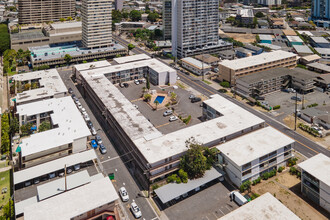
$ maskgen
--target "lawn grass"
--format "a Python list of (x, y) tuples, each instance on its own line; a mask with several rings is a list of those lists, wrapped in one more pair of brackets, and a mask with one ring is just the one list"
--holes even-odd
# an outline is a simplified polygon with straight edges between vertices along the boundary
[[(6, 170), (8, 171), (2, 172), (0, 174), (0, 190), (1, 190), (5, 187), (7, 187), (7, 193), (3, 194), (1, 194), (0, 201), (0, 206), (5, 206), (8, 202), (10, 198), (11, 193), (10, 190), (11, 189), (10, 186), (10, 170)], [(0, 216), (2, 216), (2, 210), (0, 210)], [(3, 198), (4, 196), (4, 200)]]
[(0, 168), (3, 168), (8, 166), (8, 161), (1, 161), (0, 164)]

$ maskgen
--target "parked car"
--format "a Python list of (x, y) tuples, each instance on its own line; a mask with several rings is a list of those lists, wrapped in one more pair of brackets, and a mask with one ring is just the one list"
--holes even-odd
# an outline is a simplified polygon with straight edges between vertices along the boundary
[(178, 120), (178, 117), (176, 116), (170, 116), (169, 120), (170, 122)]
[(93, 125), (91, 121), (88, 121), (87, 124), (88, 127), (91, 128), (93, 127)]
[(133, 203), (132, 201), (131, 206), (130, 208), (135, 218), (140, 218), (142, 215), (142, 213), (140, 209), (137, 205), (133, 199)]
[(56, 175), (54, 171), (53, 173), (48, 174), (49, 179), (55, 178)]
[(146, 79), (142, 79), (142, 81), (141, 79), (142, 83), (146, 83)]
[(292, 96), (291, 99), (293, 100), (302, 101), (301, 97), (296, 96), (298, 97), (294, 96)]
[(230, 198), (236, 202), (239, 206), (241, 206), (248, 202), (246, 198), (243, 195), (236, 191), (232, 191), (230, 194)]
[(192, 99), (196, 97), (195, 95), (191, 94), (189, 97), (189, 99)]
[(127, 191), (125, 187), (121, 187), (119, 190), (119, 193), (121, 198), (123, 202), (125, 202), (129, 200), (129, 196)]
[(129, 84), (127, 83), (123, 83), (123, 84), (125, 88), (129, 87)]
[(265, 97), (257, 96), (256, 95), (256, 100), (265, 100)]
[(73, 98), (75, 103), (78, 104), (79, 103), (79, 99), (76, 97)]
[(92, 135), (95, 135), (93, 136), (97, 135), (96, 129), (93, 127), (91, 127), (91, 131)]
[(172, 110), (166, 110), (163, 114), (164, 117), (167, 116), (171, 115), (173, 112)]
[(106, 154), (107, 152), (106, 148), (102, 143), (101, 145), (100, 143), (99, 148), (101, 154)]
[(86, 109), (85, 108), (81, 108), (81, 111), (83, 114), (86, 113)]
[(35, 178), (34, 180), (34, 184), (38, 184), (40, 181), (40, 179), (39, 178)]
[(91, 144), (92, 148), (97, 149), (98, 145), (96, 141), (95, 140), (91, 140)]
[(201, 101), (201, 98), (197, 97), (191, 99), (191, 103), (193, 103)]
[(80, 102), (78, 101), (77, 105), (79, 110), (81, 110), (83, 108)]
[(296, 93), (296, 90), (292, 88), (288, 88), (287, 90), (292, 93)]
[(73, 94), (73, 92), (72, 88), (69, 88), (68, 90), (69, 94)]
[(140, 84), (139, 81), (139, 80), (134, 80), (134, 82), (137, 86), (138, 85)]
[(73, 169), (72, 171), (72, 168), (68, 167), (66, 173), (68, 174), (72, 173)]
[(76, 164), (75, 166), (74, 164), (74, 170), (76, 171), (80, 169), (80, 164)]
[(103, 143), (101, 138), (98, 134), (97, 136), (96, 134), (95, 139), (97, 143), (98, 145), (99, 143), (99, 145)]
[(124, 86), (124, 84), (120, 83), (119, 84), (119, 85), (122, 89)]
[(87, 113), (83, 114), (85, 121), (90, 121), (90, 119)]
[(72, 99), (75, 99), (77, 97), (75, 96), (77, 95), (73, 94), (71, 95)]

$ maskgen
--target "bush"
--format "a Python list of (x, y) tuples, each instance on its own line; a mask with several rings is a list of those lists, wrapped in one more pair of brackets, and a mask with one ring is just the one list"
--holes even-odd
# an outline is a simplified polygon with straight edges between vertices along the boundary
[(277, 105), (273, 107), (273, 111), (274, 110), (280, 109), (281, 106), (279, 105)]
[(307, 106), (309, 108), (318, 106), (318, 104), (316, 103), (314, 103)]
[(249, 190), (251, 187), (251, 183), (248, 179), (248, 181), (246, 181), (243, 183), (242, 184), (240, 187), (240, 192), (244, 192), (245, 190)]
[(278, 168), (278, 172), (280, 173), (284, 170), (284, 166), (283, 168), (282, 166)]
[(218, 91), (222, 93), (227, 93), (227, 90), (225, 89), (219, 89)]
[(183, 119), (182, 121), (187, 125), (189, 123), (191, 119), (191, 115), (187, 116), (189, 117)]
[(159, 188), (160, 186), (158, 184), (154, 184), (153, 186), (152, 184), (152, 189), (155, 190)]
[(277, 171), (278, 170), (274, 169), (273, 170), (269, 172), (269, 178), (274, 177), (272, 176), (276, 176)]
[(187, 183), (188, 181), (188, 173), (186, 172), (182, 169), (180, 169), (178, 173), (180, 178), (181, 178), (181, 179), (183, 183)]
[(287, 166), (291, 167), (295, 165), (296, 165), (297, 158), (290, 158), (287, 162)]
[(225, 81), (221, 82), (220, 81), (220, 85), (225, 88), (229, 88), (230, 86), (229, 82)]
[(298, 170), (294, 167), (290, 167), (289, 173), (292, 175), (296, 175), (297, 171)]
[(254, 192), (251, 196), (251, 200), (253, 200), (260, 196), (259, 194), (255, 193)]
[(262, 178), (263, 180), (267, 180), (269, 177), (269, 173), (267, 172), (263, 174), (262, 173)]

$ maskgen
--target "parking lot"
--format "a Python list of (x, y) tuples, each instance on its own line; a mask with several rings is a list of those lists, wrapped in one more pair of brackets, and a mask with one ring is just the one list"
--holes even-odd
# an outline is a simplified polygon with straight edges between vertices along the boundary
[[(138, 109), (156, 128), (164, 134), (170, 133), (177, 130), (200, 123), (202, 120), (202, 114), (201, 101), (195, 103), (191, 103), (189, 97), (192, 93), (183, 89), (179, 88), (175, 89), (171, 86), (164, 88), (164, 91), (173, 92), (177, 93), (177, 105), (171, 106), (174, 110), (173, 114), (185, 118), (191, 115), (191, 120), (188, 125), (184, 124), (181, 120), (177, 120), (172, 122), (169, 121), (169, 116), (165, 117), (164, 118), (163, 114), (168, 108), (160, 108), (156, 111), (152, 109), (152, 107), (145, 102), (142, 97), (143, 95), (143, 87), (146, 87), (145, 83), (137, 85), (131, 82), (127, 88), (121, 88), (118, 86), (119, 90), (125, 95), (125, 97), (138, 107)], [(152, 86), (151, 85), (151, 89), (155, 89), (157, 91), (163, 90), (163, 88)], [(198, 94), (194, 94), (194, 95), (198, 97)]]
[[(265, 95), (265, 99), (269, 104), (269, 105), (273, 107), (273, 106), (280, 105), (281, 107), (280, 109), (275, 111), (278, 113), (278, 117), (282, 120), (284, 118), (288, 115), (293, 114), (295, 110), (295, 100), (290, 99), (297, 94), (294, 93), (290, 93), (279, 91), (276, 92)], [(320, 92), (315, 90), (314, 92), (304, 95), (298, 93), (298, 95), (297, 96), (304, 100), (304, 103), (301, 101), (298, 102), (297, 109), (300, 110), (302, 109), (304, 104), (305, 109), (308, 105), (315, 103), (319, 104), (317, 105), (319, 106), (323, 106), (323, 104), (330, 105), (330, 98), (329, 94)]]
[(239, 206), (234, 202), (230, 200), (229, 193), (234, 189), (229, 184), (225, 182), (219, 182), (187, 198), (164, 210), (169, 219), (192, 219), (211, 220), (215, 220), (227, 214), (237, 208)]

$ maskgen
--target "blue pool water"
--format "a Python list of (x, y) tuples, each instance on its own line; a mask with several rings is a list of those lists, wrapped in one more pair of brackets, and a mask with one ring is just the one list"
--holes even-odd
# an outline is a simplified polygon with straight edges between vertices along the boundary
[(157, 100), (159, 104), (161, 104), (165, 98), (165, 96), (157, 96), (154, 102), (154, 104)]

